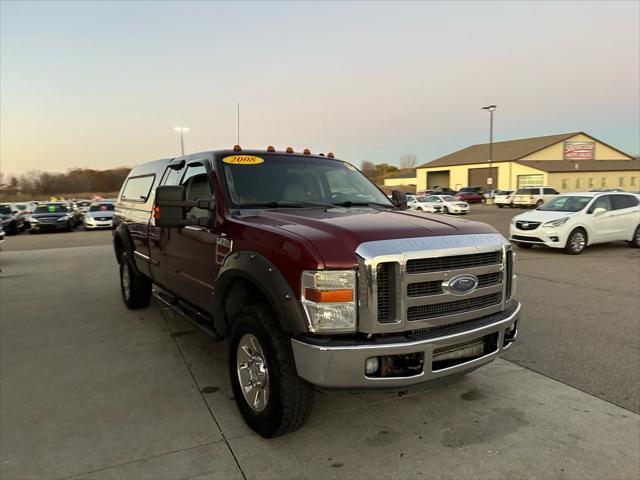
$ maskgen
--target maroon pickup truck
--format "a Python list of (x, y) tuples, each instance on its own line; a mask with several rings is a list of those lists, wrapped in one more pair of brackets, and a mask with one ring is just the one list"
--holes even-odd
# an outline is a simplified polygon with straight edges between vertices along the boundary
[(243, 151), (237, 146), (230, 150), (213, 151), (146, 163), (133, 168), (118, 195), (114, 218), (114, 248), (119, 265), (123, 300), (130, 309), (147, 307), (153, 292), (159, 300), (216, 339), (229, 338), (229, 375), (237, 405), (247, 424), (265, 438), (281, 435), (303, 426), (311, 411), (315, 388), (327, 391), (398, 391), (426, 381), (466, 373), (497, 358), (516, 339), (520, 305), (514, 298), (513, 252), (505, 238), (487, 224), (409, 211), (403, 194), (396, 191), (392, 202), (353, 165), (332, 156), (272, 149)]

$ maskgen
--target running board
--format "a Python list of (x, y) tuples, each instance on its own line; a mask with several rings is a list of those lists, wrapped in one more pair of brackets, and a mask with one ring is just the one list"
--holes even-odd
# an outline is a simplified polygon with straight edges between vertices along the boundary
[(180, 303), (176, 297), (165, 291), (155, 286), (154, 296), (162, 303), (174, 313), (186, 319), (206, 334), (216, 341), (222, 339), (211, 326), (212, 322), (201, 314), (191, 309)]

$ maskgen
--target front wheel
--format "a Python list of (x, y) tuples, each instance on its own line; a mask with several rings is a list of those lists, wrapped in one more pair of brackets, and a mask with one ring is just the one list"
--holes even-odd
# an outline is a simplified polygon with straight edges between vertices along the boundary
[(147, 307), (151, 299), (152, 287), (151, 281), (147, 278), (137, 273), (131, 266), (131, 261), (126, 253), (123, 253), (120, 258), (120, 281), (123, 300), (126, 306), (130, 309), (139, 309)]
[(304, 426), (311, 412), (314, 393), (312, 387), (297, 375), (290, 342), (287, 336), (278, 326), (270, 309), (263, 305), (247, 306), (233, 323), (230, 336), (229, 359), (229, 375), (236, 403), (246, 423), (262, 437), (269, 438), (280, 436)]
[(565, 245), (564, 250), (567, 253), (573, 255), (580, 255), (586, 246), (587, 242), (587, 237), (586, 233), (583, 229), (579, 228), (572, 231), (569, 236)]
[(445, 214), (449, 214), (449, 211), (447, 207), (445, 206), (443, 209), (443, 213)]
[(498, 209), (499, 208), (503, 208), (504, 205), (500, 204), (497, 204)]
[(630, 247), (635, 248), (640, 248), (640, 225), (638, 225), (635, 230), (634, 235), (632, 239), (629, 243)]

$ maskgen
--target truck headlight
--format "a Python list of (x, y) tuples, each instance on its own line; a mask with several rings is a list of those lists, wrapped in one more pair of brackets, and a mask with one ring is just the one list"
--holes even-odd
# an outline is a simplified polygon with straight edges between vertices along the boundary
[(564, 217), (562, 218), (544, 223), (543, 227), (551, 227), (549, 228), (559, 227), (563, 225), (567, 222), (569, 218), (568, 217)]
[(355, 332), (357, 315), (356, 308), (356, 272), (352, 270), (340, 270), (336, 271), (303, 271), (301, 279), (301, 300), (312, 332), (321, 333), (342, 333)]

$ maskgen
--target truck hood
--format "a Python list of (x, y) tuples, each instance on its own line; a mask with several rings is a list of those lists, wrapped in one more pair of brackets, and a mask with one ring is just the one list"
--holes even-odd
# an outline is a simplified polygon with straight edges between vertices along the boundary
[(324, 260), (325, 268), (352, 268), (357, 262), (355, 251), (360, 244), (371, 241), (408, 238), (487, 233), (497, 233), (495, 229), (483, 223), (415, 212), (407, 210), (381, 210), (374, 208), (345, 208), (337, 207), (328, 209), (318, 208), (286, 209), (261, 210), (252, 216), (244, 217), (244, 221), (257, 225), (269, 225), (289, 234), (305, 238), (313, 245)]

